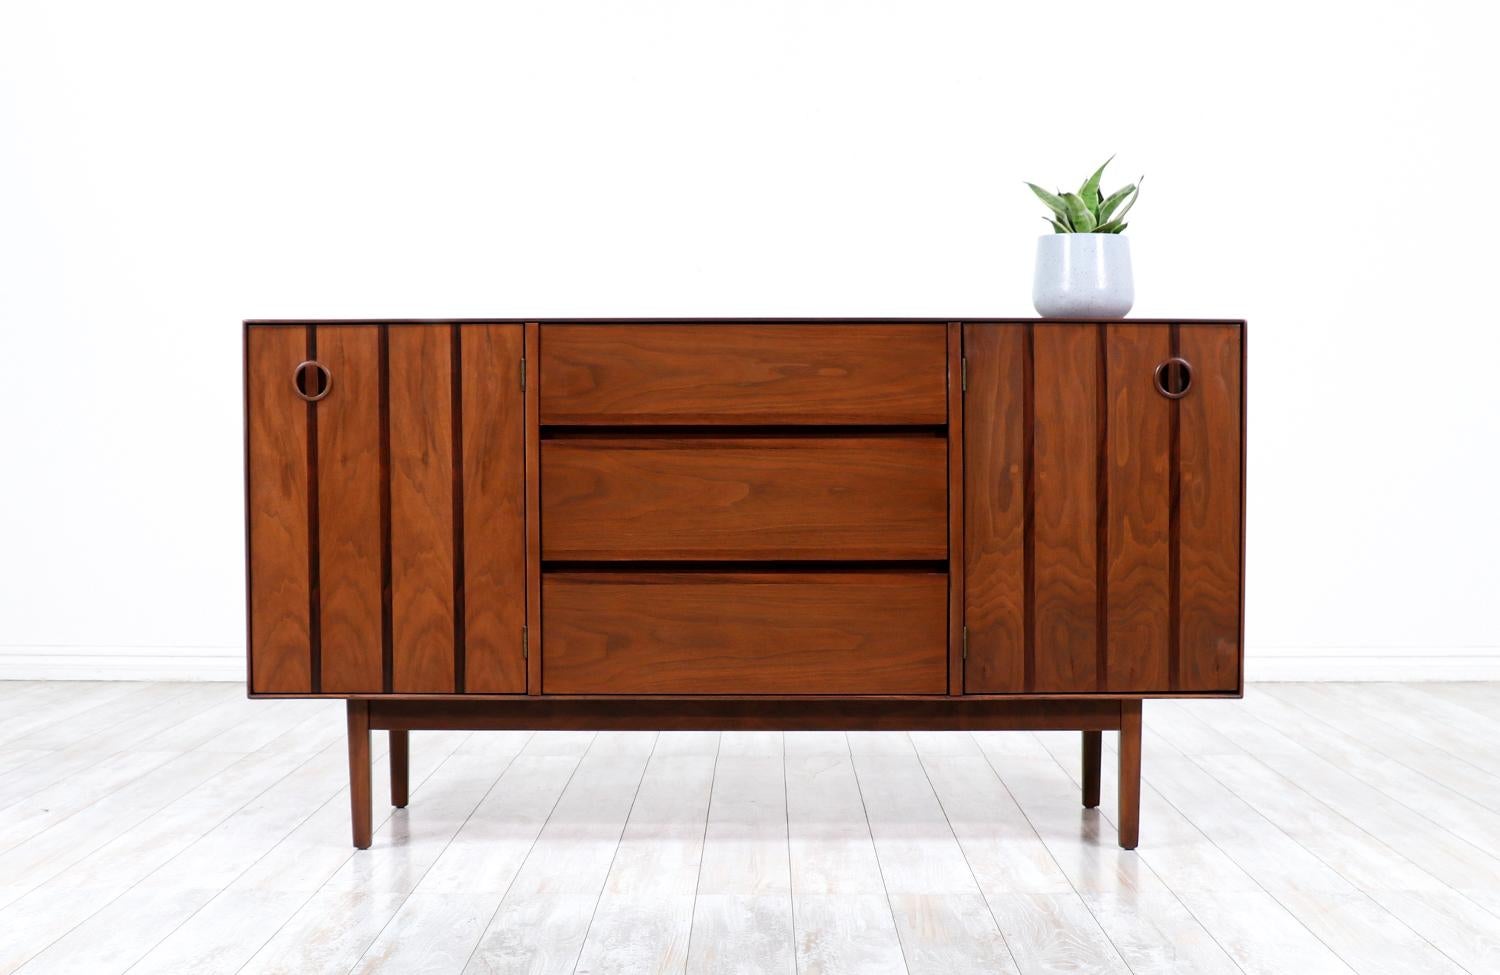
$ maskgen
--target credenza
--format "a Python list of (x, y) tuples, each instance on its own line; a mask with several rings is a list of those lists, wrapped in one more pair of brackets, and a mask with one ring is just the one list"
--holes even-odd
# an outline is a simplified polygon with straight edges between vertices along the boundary
[(1155, 697), (1235, 698), (1242, 694), (1246, 330), (1243, 321), (864, 320), (248, 321), (244, 328), (249, 696), (346, 698), (354, 846), (371, 844), (370, 730), (389, 730), (392, 804), (406, 806), (412, 729), (1024, 729), (1082, 731), (1083, 805), (1098, 806), (1103, 730), (1119, 731), (1118, 838), (1125, 849), (1138, 844), (1143, 699)]

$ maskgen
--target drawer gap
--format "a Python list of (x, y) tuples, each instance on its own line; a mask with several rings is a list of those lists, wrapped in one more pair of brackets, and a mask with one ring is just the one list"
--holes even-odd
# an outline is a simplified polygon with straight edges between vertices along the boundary
[(609, 440), (736, 439), (812, 439), (909, 437), (946, 439), (947, 429), (945, 425), (814, 425), (779, 426), (773, 425), (694, 425), (637, 423), (628, 425), (541, 425), (540, 434), (542, 440), (589, 439)]
[(849, 573), (923, 573), (946, 574), (949, 564), (944, 560), (861, 560), (841, 561), (819, 560), (729, 560), (717, 561), (653, 560), (631, 559), (614, 561), (582, 560), (547, 560), (542, 563), (543, 573), (583, 572), (594, 573), (737, 573), (805, 573), (826, 572)]

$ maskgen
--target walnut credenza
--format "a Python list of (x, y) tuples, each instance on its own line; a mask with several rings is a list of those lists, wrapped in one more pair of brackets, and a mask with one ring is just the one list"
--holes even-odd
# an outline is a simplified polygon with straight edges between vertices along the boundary
[(406, 805), (410, 729), (1070, 729), (1083, 731), (1084, 804), (1098, 805), (1102, 730), (1120, 730), (1119, 843), (1137, 845), (1142, 701), (1149, 696), (1236, 697), (1242, 693), (1245, 323), (1237, 321), (836, 320), (246, 322), (244, 337), (249, 695), (347, 698), (354, 845), (370, 845), (370, 729), (390, 730), (393, 804)]

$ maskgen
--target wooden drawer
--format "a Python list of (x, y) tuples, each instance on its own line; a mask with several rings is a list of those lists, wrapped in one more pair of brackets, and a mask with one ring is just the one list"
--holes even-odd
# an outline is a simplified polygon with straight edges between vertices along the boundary
[(870, 436), (860, 437), (630, 438), (565, 438), (542, 442), (542, 557), (551, 560), (938, 560), (947, 558), (947, 442), (936, 436)]
[(629, 424), (823, 424), (929, 425), (946, 423), (947, 368), (945, 327), (939, 324), (623, 325), (543, 325), (541, 341), (540, 414), (542, 424), (624, 425)]
[(908, 572), (656, 573), (551, 573), (543, 579), (543, 690), (553, 694), (937, 694), (947, 691), (947, 580), (945, 574)]

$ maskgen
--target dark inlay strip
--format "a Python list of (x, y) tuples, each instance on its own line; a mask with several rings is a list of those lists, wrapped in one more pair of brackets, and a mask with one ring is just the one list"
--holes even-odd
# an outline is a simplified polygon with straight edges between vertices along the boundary
[(1036, 682), (1035, 585), (1034, 509), (1035, 489), (1034, 463), (1035, 441), (1034, 354), (1033, 325), (1027, 324), (1024, 331), (1022, 364), (1023, 426), (1023, 545), (1024, 610), (1023, 687), (1026, 691), (1034, 691)]
[[(311, 693), (321, 693), (321, 610), (320, 587), (318, 449), (317, 436), (317, 402), (309, 401), (307, 405), (307, 451), (308, 485), (309, 633)], [(305, 387), (303, 393), (317, 395), (317, 370), (309, 369), (303, 372)], [(307, 360), (316, 361), (316, 327), (308, 325), (306, 355)]]
[(382, 684), (384, 692), (389, 693), (393, 691), (393, 633), (390, 430), (389, 401), (389, 343), (388, 326), (380, 325), (378, 341), (378, 422), (379, 432), (381, 568), (382, 601), (381, 606)]
[(715, 439), (873, 438), (882, 437), (947, 438), (947, 428), (943, 425), (758, 425), (715, 424), (702, 426), (659, 424), (634, 425), (554, 425), (541, 427), (540, 440), (588, 439)]
[[(522, 495), (523, 529), (526, 534), (526, 611), (522, 634), (523, 662), (526, 672), (526, 693), (533, 696), (541, 695), (543, 678), (540, 664), (541, 626), (541, 577), (542, 569), (539, 539), (542, 534), (542, 513), (539, 502), (541, 429), (539, 420), (540, 352), (540, 331), (538, 322), (525, 322), (522, 333), (522, 357), (519, 366), (523, 416), (523, 490)], [(533, 629), (538, 633), (534, 645), (530, 635)]]
[(1097, 394), (1096, 521), (1096, 688), (1101, 691), (1106, 688), (1108, 679), (1108, 581), (1109, 519), (1108, 384), (1107, 353), (1108, 325), (1100, 324), (1097, 328)]
[(454, 610), (454, 669), (455, 691), (462, 694), (465, 690), (466, 672), (466, 633), (463, 480), (462, 390), (461, 326), (453, 324), (451, 331), (450, 373), (451, 377), (452, 495)]
[(582, 560), (549, 560), (542, 563), (542, 573), (572, 572), (633, 574), (686, 572), (701, 573), (746, 573), (763, 574), (828, 573), (870, 574), (893, 573), (927, 573), (946, 574), (948, 570), (947, 560), (873, 561), (807, 560), (727, 560), (723, 561), (691, 560), (654, 561), (636, 560), (610, 562)]
[[(1181, 503), (1180, 438), (1180, 399), (1171, 399), (1169, 403), (1169, 569), (1168, 657), (1169, 689), (1176, 692), (1181, 685), (1180, 660), (1180, 509)], [(1169, 325), (1170, 342), (1170, 356), (1180, 356), (1180, 325)]]

